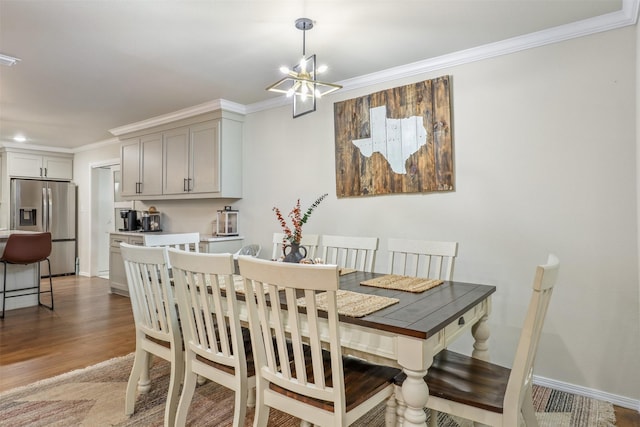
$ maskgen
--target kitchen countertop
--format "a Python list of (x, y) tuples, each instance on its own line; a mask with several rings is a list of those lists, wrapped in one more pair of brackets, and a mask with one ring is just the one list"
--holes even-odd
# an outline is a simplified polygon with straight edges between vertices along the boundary
[(200, 237), (200, 241), (203, 242), (208, 242), (227, 241), (242, 240), (245, 238), (242, 236), (223, 236), (205, 235), (201, 234)]
[[(231, 241), (237, 240), (241, 240), (244, 238), (241, 236), (219, 236), (200, 234), (200, 241), (203, 242)], [(135, 236), (147, 234), (158, 234), (162, 235), (183, 234), (187, 232), (170, 232), (166, 231), (158, 232), (131, 231), (115, 231), (110, 234), (118, 234), (122, 235)], [(2, 236), (2, 232), (0, 232), (0, 236)]]

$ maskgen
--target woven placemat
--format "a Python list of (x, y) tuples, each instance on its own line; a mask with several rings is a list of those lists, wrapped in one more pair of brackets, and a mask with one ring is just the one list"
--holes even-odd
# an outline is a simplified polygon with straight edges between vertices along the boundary
[[(399, 299), (373, 295), (364, 294), (345, 290), (337, 290), (336, 294), (337, 302), (337, 310), (339, 314), (351, 317), (362, 317), (382, 309), (399, 302)], [(327, 311), (327, 295), (325, 291), (316, 295), (316, 300), (317, 308), (321, 310)], [(299, 306), (306, 306), (304, 298), (299, 298), (297, 302)]]
[(356, 269), (350, 268), (340, 268), (339, 271), (339, 275), (341, 276), (352, 273), (357, 271)]
[(418, 278), (414, 277), (398, 275), (387, 275), (376, 278), (367, 280), (360, 283), (361, 285), (406, 291), (415, 293), (419, 293), (430, 289), (443, 283), (443, 280), (435, 279)]

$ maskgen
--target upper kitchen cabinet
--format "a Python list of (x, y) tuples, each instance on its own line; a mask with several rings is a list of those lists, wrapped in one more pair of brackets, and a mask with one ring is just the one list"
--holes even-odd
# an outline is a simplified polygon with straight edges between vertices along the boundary
[[(242, 198), (242, 146), (243, 116), (236, 113), (220, 110), (210, 112), (125, 134), (126, 139), (122, 139), (121, 162), (122, 196), (129, 199), (150, 200), (197, 198)], [(145, 147), (145, 137), (149, 146)]]
[(190, 126), (177, 129), (164, 134), (164, 158), (165, 172), (163, 194), (170, 195), (191, 195), (206, 194), (224, 197), (241, 197), (241, 141), (242, 133), (241, 124), (230, 120), (221, 119), (208, 121)]
[(71, 180), (73, 177), (73, 159), (71, 154), (55, 153), (29, 152), (25, 151), (7, 151), (7, 171), (9, 176), (14, 177), (37, 178), (41, 179), (62, 180)]
[(161, 133), (155, 133), (138, 137), (127, 139), (122, 142), (121, 151), (121, 196), (125, 197), (140, 198), (147, 196), (157, 196), (162, 194), (162, 150), (163, 142)]

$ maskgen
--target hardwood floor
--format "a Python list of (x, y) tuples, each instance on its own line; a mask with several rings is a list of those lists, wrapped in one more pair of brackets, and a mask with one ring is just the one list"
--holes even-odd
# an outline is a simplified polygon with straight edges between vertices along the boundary
[(104, 279), (73, 276), (54, 278), (54, 302), (55, 312), (43, 307), (31, 307), (7, 311), (4, 319), (0, 320), (0, 391), (23, 385), (72, 370), (85, 367), (113, 357), (125, 355), (135, 350), (135, 332), (131, 307), (128, 298), (108, 293), (108, 281)]
[[(66, 276), (54, 279), (55, 312), (39, 306), (8, 311), (4, 319), (0, 319), (0, 392), (103, 361), (113, 357), (125, 355), (135, 350), (135, 333), (131, 308), (128, 298), (109, 294), (107, 280), (95, 277)], [(640, 415), (637, 411), (615, 406), (618, 427), (640, 427)]]

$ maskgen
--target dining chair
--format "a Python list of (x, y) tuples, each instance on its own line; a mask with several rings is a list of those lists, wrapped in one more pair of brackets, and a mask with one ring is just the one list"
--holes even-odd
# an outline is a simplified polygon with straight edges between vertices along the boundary
[[(311, 265), (276, 262), (241, 256), (238, 263), (245, 282), (246, 301), (256, 368), (256, 406), (254, 427), (266, 426), (271, 407), (301, 419), (305, 423), (323, 426), (347, 426), (360, 418), (380, 403), (386, 401), (393, 393), (392, 378), (399, 373), (398, 369), (371, 364), (356, 358), (342, 356), (336, 294), (339, 283), (338, 267), (334, 265)], [(316, 291), (326, 292), (327, 304), (322, 310), (316, 303)]]
[(336, 264), (341, 267), (353, 269), (360, 271), (372, 272), (375, 259), (375, 255), (378, 245), (378, 237), (359, 237), (328, 235), (321, 235), (322, 251), (322, 258), (326, 264)]
[(399, 239), (390, 238), (387, 244), (389, 255), (388, 268), (389, 274), (397, 274), (416, 277), (422, 277), (434, 279), (450, 280), (453, 272), (454, 260), (457, 254), (458, 242), (445, 242)]
[(237, 300), (234, 286), (233, 276), (235, 269), (234, 260), (232, 254), (221, 254), (193, 253), (169, 248), (169, 258), (172, 266), (176, 296), (184, 341), (185, 357), (185, 377), (176, 417), (176, 426), (185, 426), (188, 410), (195, 391), (198, 376), (208, 379), (235, 391), (234, 426), (244, 426), (248, 401), (252, 407), (256, 401), (248, 395), (255, 389), (255, 373), (249, 331), (241, 327)]
[(125, 406), (125, 415), (131, 415), (135, 412), (136, 392), (136, 384), (141, 392), (149, 390), (148, 371), (152, 354), (170, 362), (171, 368), (164, 418), (164, 426), (174, 426), (179, 397), (179, 390), (185, 367), (181, 332), (179, 325), (175, 301), (171, 287), (169, 276), (167, 247), (154, 247), (136, 246), (125, 243), (120, 243), (121, 251), (124, 262), (136, 331), (136, 345), (134, 361), (126, 389)]
[[(306, 258), (311, 259), (315, 259), (317, 250), (319, 243), (319, 235), (313, 234), (303, 234), (300, 244), (307, 250)], [(282, 233), (273, 233), (273, 243), (272, 260), (276, 260), (283, 256), (283, 241), (286, 245), (285, 239), (285, 235)]]
[[(3, 264), (2, 307), (0, 318), (4, 318), (5, 312), (6, 299), (11, 298), (37, 294), (38, 304), (53, 310), (54, 308), (51, 268), (49, 257), (52, 249), (52, 240), (50, 231), (42, 233), (14, 233), (10, 234), (7, 240), (2, 254), (0, 260)], [(8, 269), (10, 264), (19, 265), (37, 264), (35, 280), (35, 284), (7, 290), (7, 279)], [(47, 261), (49, 273), (49, 290), (44, 292), (41, 288), (41, 277), (40, 266), (42, 261)], [(50, 305), (44, 304), (41, 300), (41, 293), (50, 293)]]
[(245, 245), (233, 254), (235, 260), (236, 259), (240, 256), (244, 255), (256, 257), (260, 254), (261, 250), (261, 245), (257, 244), (248, 244), (250, 245)]
[(169, 247), (189, 251), (200, 252), (199, 246), (200, 238), (199, 233), (184, 233), (168, 234), (148, 233), (144, 233), (144, 245), (153, 247), (158, 246)]
[[(443, 412), (492, 426), (510, 427), (520, 425), (537, 426), (532, 399), (532, 381), (534, 362), (548, 306), (559, 268), (558, 258), (554, 255), (549, 255), (547, 264), (537, 266), (532, 288), (532, 295), (524, 322), (514, 360), (511, 369), (447, 350), (442, 350), (435, 358), (425, 378), (430, 394), (426, 407), (432, 410), (430, 426), (436, 427), (437, 412)], [(403, 373), (396, 377), (395, 384), (400, 386), (405, 377)]]

